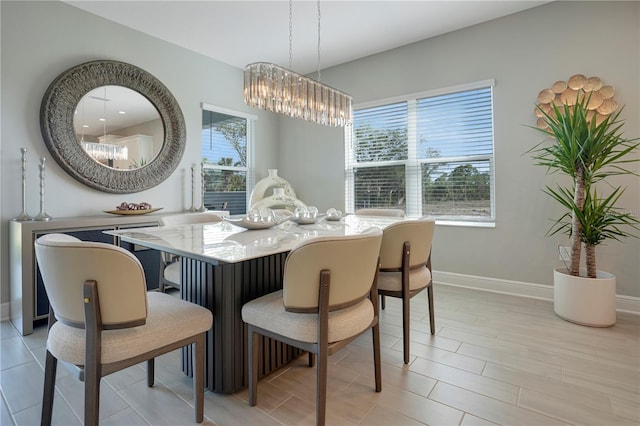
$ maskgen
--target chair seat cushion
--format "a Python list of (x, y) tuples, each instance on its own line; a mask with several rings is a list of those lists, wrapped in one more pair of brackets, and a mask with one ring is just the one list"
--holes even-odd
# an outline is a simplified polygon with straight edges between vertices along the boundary
[[(317, 336), (318, 314), (289, 312), (285, 310), (283, 302), (283, 292), (281, 290), (266, 295), (245, 304), (242, 309), (242, 318), (244, 322), (295, 340), (310, 343), (317, 342)], [(339, 310), (329, 312), (329, 324), (328, 339), (329, 343), (343, 340), (357, 335), (369, 328), (374, 317), (374, 312), (372, 302), (367, 298), (352, 306)]]
[[(212, 325), (212, 314), (208, 309), (163, 293), (149, 292), (147, 296), (148, 306), (148, 313), (145, 325), (117, 330), (106, 330), (102, 332), (102, 341), (101, 364), (107, 364), (131, 358), (136, 356), (198, 334), (210, 329)], [(68, 326), (60, 322), (56, 322), (49, 331), (47, 342), (47, 348), (56, 358), (77, 365), (85, 365), (85, 330)]]
[(167, 265), (164, 271), (164, 278), (168, 281), (177, 285), (181, 284), (180, 283), (180, 263), (178, 260)]
[[(379, 272), (378, 279), (378, 290), (397, 291), (401, 291), (402, 282), (401, 279), (401, 272)], [(422, 267), (410, 271), (409, 278), (409, 286), (410, 290), (417, 290), (426, 287), (431, 281), (431, 275), (430, 270), (426, 267)]]

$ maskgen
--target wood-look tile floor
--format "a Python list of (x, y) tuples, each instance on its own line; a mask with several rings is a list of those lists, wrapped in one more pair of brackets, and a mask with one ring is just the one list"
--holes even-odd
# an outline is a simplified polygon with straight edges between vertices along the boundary
[[(369, 332), (330, 358), (327, 423), (346, 425), (598, 425), (640, 425), (640, 317), (619, 312), (616, 326), (604, 329), (583, 327), (563, 321), (554, 315), (551, 302), (435, 285), (436, 336), (429, 335), (426, 291), (412, 299), (411, 363), (402, 364), (401, 309), (398, 299), (387, 298), (387, 309), (381, 313), (383, 388), (381, 393), (374, 392), (371, 340)], [(193, 424), (192, 381), (180, 372), (178, 351), (158, 358), (156, 365), (156, 387), (147, 389), (144, 363), (102, 379), (100, 416), (102, 425), (174, 425)], [(230, 396), (205, 392), (205, 424), (232, 425), (284, 425), (313, 424), (315, 420), (315, 369), (306, 368), (306, 356), (259, 382), (257, 407), (248, 407), (246, 390)], [(7, 321), (1, 324), (0, 382), (2, 393), (0, 425), (38, 425), (40, 416), (46, 329), (40, 326), (32, 335), (21, 337)], [(68, 426), (82, 423), (82, 383), (65, 367), (59, 368), (54, 408), (54, 424)]]

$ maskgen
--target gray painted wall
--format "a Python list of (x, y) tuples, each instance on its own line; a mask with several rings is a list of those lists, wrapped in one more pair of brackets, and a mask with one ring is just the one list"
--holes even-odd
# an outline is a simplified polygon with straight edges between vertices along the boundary
[[(524, 125), (535, 125), (534, 108), (538, 92), (558, 80), (565, 80), (577, 73), (599, 77), (617, 89), (616, 100), (626, 106), (622, 116), (626, 119), (625, 136), (640, 137), (640, 2), (555, 2), (533, 9), (322, 71), (323, 81), (352, 95), (356, 104), (368, 101), (488, 79), (495, 79), (494, 99), (495, 115), (496, 229), (438, 226), (435, 235), (433, 260), (434, 270), (507, 280), (552, 285), (553, 268), (561, 266), (557, 252), (558, 244), (567, 245), (565, 237), (544, 237), (548, 227), (561, 210), (541, 190), (545, 183), (554, 183), (555, 176), (546, 176), (542, 168), (533, 166), (530, 157), (524, 153), (542, 139), (538, 134)], [(339, 129), (317, 129), (314, 125), (281, 118), (282, 136), (280, 174), (295, 183), (297, 194), (306, 201), (311, 201), (322, 209), (344, 205), (344, 153)], [(617, 294), (640, 297), (640, 240), (627, 238), (622, 244), (611, 240), (597, 249), (599, 268), (617, 275)], [(617, 180), (628, 187), (620, 206), (640, 214), (640, 186), (638, 176)], [(306, 157), (304, 164), (298, 160)]]
[[(183, 210), (191, 206), (190, 165), (200, 163), (201, 102), (258, 115), (256, 126), (256, 151), (258, 179), (267, 175), (267, 167), (272, 167), (278, 160), (277, 131), (277, 118), (272, 114), (247, 107), (242, 100), (243, 74), (241, 70), (87, 13), (61, 2), (23, 2), (1, 1), (1, 9), (1, 188), (1, 232), (1, 303), (9, 301), (7, 221), (19, 214), (21, 209), (21, 177), (20, 147), (28, 148), (27, 211), (33, 216), (39, 212), (38, 162), (40, 157), (47, 158), (45, 209), (53, 217), (88, 216), (102, 214), (102, 210), (111, 210), (123, 201), (134, 202), (146, 201), (169, 212)], [(42, 98), (48, 86), (58, 74), (75, 65), (94, 59), (110, 59), (124, 61), (143, 68), (164, 83), (177, 99), (185, 118), (187, 133), (187, 147), (181, 162), (174, 174), (159, 186), (140, 193), (122, 195), (99, 192), (81, 184), (65, 173), (51, 157), (42, 139), (39, 124), (39, 109)]]
[[(266, 176), (268, 168), (279, 168), (279, 175), (293, 183), (299, 198), (322, 209), (344, 206), (344, 153), (342, 131), (280, 117), (246, 107), (242, 101), (242, 71), (97, 17), (59, 2), (1, 2), (1, 182), (0, 191), (2, 256), (0, 303), (8, 302), (7, 221), (20, 212), (20, 146), (29, 148), (28, 213), (38, 213), (37, 160), (44, 155), (48, 160), (46, 212), (56, 217), (93, 215), (125, 201), (146, 201), (174, 212), (190, 206), (189, 166), (199, 161), (200, 101), (259, 115), (256, 131), (256, 179)], [(553, 268), (560, 265), (555, 246), (566, 243), (561, 237), (547, 238), (548, 218), (557, 216), (559, 210), (541, 191), (541, 186), (554, 180), (532, 165), (525, 151), (541, 139), (525, 125), (534, 123), (533, 109), (538, 91), (575, 73), (601, 77), (617, 89), (616, 100), (625, 105), (626, 135), (640, 136), (640, 4), (636, 2), (558, 2), (322, 71), (323, 81), (352, 94), (356, 103), (491, 78), (495, 78), (496, 229), (438, 226), (434, 244), (434, 269), (441, 271), (551, 285)], [(132, 63), (152, 73), (170, 89), (179, 102), (185, 116), (188, 142), (186, 152), (176, 173), (159, 186), (145, 192), (123, 196), (103, 193), (85, 187), (70, 177), (50, 158), (40, 134), (38, 117), (41, 98), (50, 82), (61, 72), (74, 65), (93, 59), (114, 59)], [(599, 267), (618, 276), (618, 294), (639, 297), (640, 293), (640, 240), (626, 240), (623, 244), (612, 242), (599, 248)], [(622, 201), (624, 207), (640, 213), (640, 185), (637, 177), (621, 180), (629, 187)]]

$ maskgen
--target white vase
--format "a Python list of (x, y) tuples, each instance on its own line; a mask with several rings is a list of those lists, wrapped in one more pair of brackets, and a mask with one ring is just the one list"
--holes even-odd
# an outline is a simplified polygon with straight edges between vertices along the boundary
[(577, 324), (594, 327), (608, 327), (614, 325), (616, 321), (616, 279), (614, 275), (603, 271), (597, 271), (597, 278), (590, 278), (582, 276), (571, 276), (566, 268), (555, 268), (554, 273), (554, 311), (560, 318)]
[(290, 183), (282, 177), (278, 176), (277, 169), (268, 169), (268, 176), (258, 181), (250, 195), (249, 204), (250, 208), (254, 208), (254, 205), (265, 198), (272, 195), (274, 188), (282, 188), (286, 196), (296, 199), (297, 197)]

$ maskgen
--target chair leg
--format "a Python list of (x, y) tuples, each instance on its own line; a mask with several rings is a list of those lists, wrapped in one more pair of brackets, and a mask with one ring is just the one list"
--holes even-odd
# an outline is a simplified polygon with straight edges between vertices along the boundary
[(255, 331), (251, 325), (248, 325), (248, 354), (249, 358), (248, 365), (249, 387), (249, 405), (254, 407), (257, 403), (257, 392), (258, 370), (259, 342), (259, 334)]
[(373, 342), (374, 361), (375, 383), (375, 388), (376, 392), (381, 392), (382, 388), (381, 377), (381, 362), (380, 345), (380, 341), (379, 322), (372, 328)]
[(43, 395), (41, 417), (41, 426), (51, 426), (53, 404), (55, 392), (55, 383), (57, 367), (57, 360), (47, 349), (46, 353), (45, 368), (45, 373)]
[(196, 423), (202, 423), (203, 419), (204, 403), (204, 338), (205, 334), (203, 333), (196, 338), (195, 345), (194, 357), (193, 361), (194, 365), (194, 375), (193, 379), (194, 387), (195, 411), (195, 419)]
[(316, 426), (325, 426), (326, 410), (327, 384), (328, 362), (328, 348), (324, 345), (320, 345), (317, 364), (317, 384), (316, 407)]
[(428, 296), (429, 317), (430, 319), (430, 331), (432, 335), (435, 335), (435, 328), (434, 307), (434, 303), (433, 286), (432, 284), (427, 288)]
[(314, 353), (310, 352), (308, 354), (308, 364), (310, 368), (311, 368), (315, 366), (315, 362), (316, 358)]
[(147, 386), (149, 387), (153, 387), (154, 385), (154, 379), (155, 365), (154, 358), (150, 358), (152, 359), (147, 360)]
[(87, 362), (85, 366), (84, 379), (85, 383), (84, 420), (84, 425), (87, 426), (91, 425), (98, 426), (99, 422), (100, 389), (100, 382), (101, 378), (97, 364), (94, 360), (93, 366), (91, 362)]
[(402, 296), (403, 324), (403, 343), (404, 361), (405, 365), (409, 363), (410, 349), (410, 295), (406, 294)]
[(95, 280), (86, 280), (83, 285), (85, 328), (85, 353), (84, 376), (84, 425), (87, 426), (93, 425), (98, 426), (99, 422), (100, 390), (100, 383), (102, 375), (101, 355), (102, 351), (102, 321), (97, 283)]

